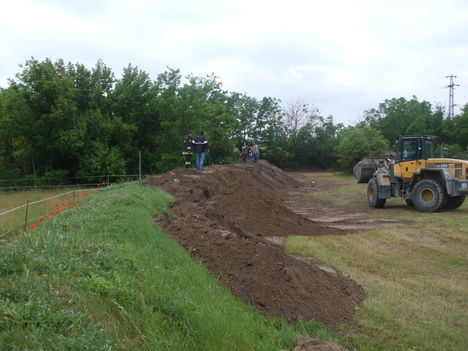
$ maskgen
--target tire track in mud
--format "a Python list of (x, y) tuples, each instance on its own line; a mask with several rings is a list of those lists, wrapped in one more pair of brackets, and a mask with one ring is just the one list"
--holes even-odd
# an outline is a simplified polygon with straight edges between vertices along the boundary
[(288, 209), (326, 227), (331, 228), (338, 229), (349, 232), (375, 229), (380, 228), (387, 228), (405, 225), (412, 221), (380, 218), (369, 218), (366, 214), (370, 213), (370, 209), (364, 210), (351, 207), (337, 207), (324, 200), (320, 200), (315, 197), (310, 195), (324, 187), (334, 186), (334, 182), (321, 179), (317, 181), (299, 172), (290, 172), (286, 174), (302, 185), (298, 188), (287, 192), (288, 198), (286, 202)]

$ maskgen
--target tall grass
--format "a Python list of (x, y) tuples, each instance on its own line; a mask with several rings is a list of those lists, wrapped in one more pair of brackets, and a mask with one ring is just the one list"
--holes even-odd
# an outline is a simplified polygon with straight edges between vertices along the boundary
[(160, 190), (139, 187), (134, 184), (126, 184), (107, 191), (89, 199), (77, 208), (63, 213), (12, 245), (0, 247), (0, 350), (275, 350), (292, 347), (295, 343), (295, 329), (281, 318), (265, 318), (238, 300), (183, 249), (163, 233), (155, 224), (153, 218), (154, 213), (167, 210), (171, 197)]

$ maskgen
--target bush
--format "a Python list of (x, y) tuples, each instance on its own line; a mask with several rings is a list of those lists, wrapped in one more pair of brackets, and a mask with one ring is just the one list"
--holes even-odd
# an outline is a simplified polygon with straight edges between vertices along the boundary
[(68, 172), (65, 170), (54, 170), (46, 172), (42, 177), (41, 176), (38, 180), (38, 184), (43, 185), (51, 185), (64, 184), (68, 184), (69, 182), (67, 178)]
[(361, 126), (357, 127), (351, 127), (343, 132), (336, 150), (340, 166), (346, 169), (350, 169), (360, 160), (364, 157), (381, 155), (390, 150), (388, 142), (378, 130), (368, 126)]

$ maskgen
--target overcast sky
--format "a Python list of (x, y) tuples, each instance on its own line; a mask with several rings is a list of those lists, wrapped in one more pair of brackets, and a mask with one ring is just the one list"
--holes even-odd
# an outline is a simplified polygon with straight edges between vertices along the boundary
[(81, 63), (91, 67), (101, 58), (119, 78), (123, 68), (130, 63), (149, 73), (153, 79), (167, 67), (180, 68), (183, 74), (207, 75), (214, 72), (223, 83), (225, 89), (244, 93), (258, 98), (268, 96), (280, 98), (285, 104), (300, 101), (312, 104), (324, 115), (334, 115), (335, 121), (350, 124), (357, 122), (365, 110), (376, 106), (386, 98), (414, 96), (447, 107), (449, 91), (447, 75), (454, 73), (458, 78), (454, 81), (462, 86), (455, 89), (456, 114), (461, 105), (468, 103), (468, 0), (387, 1), (371, 0), (308, 0), (270, 1), (256, 0), (107, 0), (0, 0), (0, 87), (7, 87), (7, 78), (12, 78), (22, 69), (17, 67), (32, 56), (40, 60), (48, 58)]

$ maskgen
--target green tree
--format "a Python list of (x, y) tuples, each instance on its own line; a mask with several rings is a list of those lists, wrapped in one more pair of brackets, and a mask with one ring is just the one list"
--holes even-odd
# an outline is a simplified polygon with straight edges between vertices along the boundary
[(27, 173), (41, 174), (55, 168), (72, 168), (83, 144), (80, 138), (83, 134), (82, 128), (83, 124), (74, 101), (76, 94), (73, 77), (69, 73), (63, 61), (59, 60), (54, 63), (48, 59), (42, 62), (32, 59), (27, 61), (22, 72), (17, 75), (17, 80), (10, 82), (10, 98), (7, 104), (3, 126), (6, 134), (7, 142), (12, 147), (8, 156)]
[(468, 147), (468, 104), (466, 104), (463, 109), (461, 114), (453, 118), (453, 133), (454, 141), (462, 147), (464, 148)]
[(233, 136), (237, 145), (241, 145), (242, 142), (253, 139), (255, 125), (254, 124), (254, 117), (257, 113), (260, 104), (255, 98), (247, 96), (248, 95), (237, 93), (231, 93), (227, 98), (226, 104), (228, 113), (236, 117), (236, 121), (233, 132)]
[(343, 125), (339, 124), (335, 125), (332, 116), (325, 118), (318, 116), (315, 124), (310, 131), (312, 137), (309, 143), (303, 145), (303, 150), (299, 150), (299, 155), (306, 155), (307, 159), (301, 162), (302, 164), (311, 165), (316, 167), (329, 168), (338, 166), (337, 156), (335, 149), (338, 144), (339, 138)]
[(184, 84), (179, 71), (170, 69), (158, 76), (157, 83), (158, 95), (156, 101), (156, 108), (161, 120), (161, 132), (157, 139), (159, 156), (155, 163), (155, 168), (161, 171), (165, 171), (180, 165), (183, 140), (187, 130), (193, 130), (195, 135), (199, 130), (205, 130), (210, 146), (210, 151), (207, 161), (213, 163), (226, 162), (232, 158), (235, 141), (232, 137), (236, 122), (235, 116), (229, 112), (227, 104), (228, 94), (222, 89), (222, 85), (215, 76), (211, 75), (204, 77), (188, 76)]
[(443, 136), (442, 140), (448, 149), (448, 156), (455, 158), (468, 159), (468, 104), (464, 106), (464, 107), (459, 115), (457, 115), (452, 119), (447, 119), (443, 121)]
[(77, 175), (97, 175), (138, 171), (138, 150), (143, 152), (143, 172), (163, 172), (181, 165), (183, 139), (187, 130), (205, 131), (210, 143), (209, 163), (224, 163), (236, 159), (235, 147), (243, 141), (256, 142), (261, 148), (262, 157), (282, 166), (290, 167), (310, 164), (328, 166), (336, 163), (332, 151), (338, 140), (339, 125), (335, 126), (331, 117), (324, 120), (310, 105), (298, 104), (282, 110), (280, 100), (269, 97), (259, 99), (243, 94), (226, 91), (215, 75), (182, 77), (180, 70), (169, 68), (157, 76), (155, 81), (145, 72), (132, 65), (125, 67), (121, 78), (116, 79), (111, 69), (100, 60), (91, 69), (80, 63), (75, 64), (47, 59), (40, 61), (33, 58), (26, 62), (14, 80), (10, 80), (8, 88), (0, 90), (0, 174), (6, 177), (32, 176), (50, 183), (55, 176), (63, 181)]
[(64, 170), (70, 176), (75, 175), (82, 167), (93, 143), (105, 144), (109, 148), (125, 148), (132, 140), (131, 127), (124, 124), (111, 108), (109, 97), (112, 91), (114, 81), (113, 72), (100, 61), (90, 70), (79, 64), (65, 64), (62, 59), (52, 62), (49, 58), (41, 62), (33, 58), (25, 63), (22, 70), (10, 84), (6, 90), (1, 119), (3, 142), (3, 158), (20, 169), (24, 175), (33, 173), (36, 178), (55, 170)]
[(80, 163), (80, 168), (78, 174), (79, 176), (116, 174), (126, 174), (126, 163), (118, 146), (111, 147), (99, 141), (94, 141), (86, 151), (86, 153)]
[(113, 115), (117, 116), (121, 119), (120, 123), (124, 127), (118, 130), (124, 134), (119, 135), (115, 135), (116, 141), (109, 146), (118, 146), (122, 153), (123, 157), (127, 160), (128, 168), (134, 172), (138, 171), (138, 152), (142, 150), (142, 169), (144, 173), (156, 171), (152, 166), (155, 160), (158, 156), (157, 140), (160, 133), (160, 124), (161, 120), (158, 112), (156, 108), (157, 90), (156, 86), (147, 73), (135, 67), (128, 65), (123, 71), (122, 79), (117, 80), (113, 91), (110, 96)]
[(430, 135), (441, 136), (442, 130), (443, 112), (440, 107), (433, 108), (429, 102), (425, 101), (419, 101), (414, 95), (410, 101), (402, 97), (398, 98), (388, 99), (381, 103), (377, 109), (371, 109), (365, 112), (364, 117), (364, 121), (372, 127), (380, 131), (385, 138), (391, 143), (398, 139), (400, 135)]
[(390, 150), (389, 143), (379, 131), (371, 127), (363, 125), (365, 126), (351, 127), (344, 129), (340, 137), (340, 141), (336, 147), (336, 152), (340, 166), (346, 169), (350, 169), (362, 158), (366, 156), (372, 156), (381, 155)]

